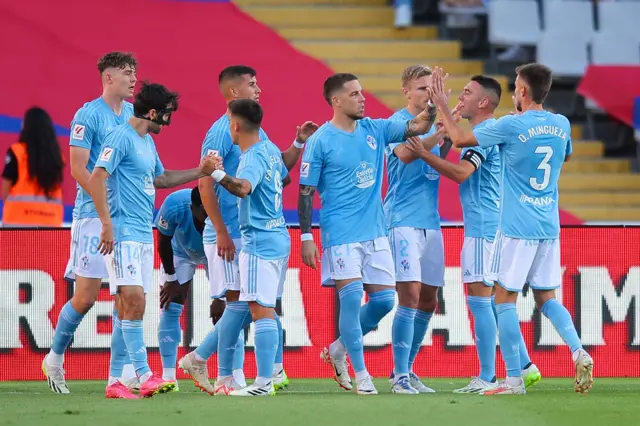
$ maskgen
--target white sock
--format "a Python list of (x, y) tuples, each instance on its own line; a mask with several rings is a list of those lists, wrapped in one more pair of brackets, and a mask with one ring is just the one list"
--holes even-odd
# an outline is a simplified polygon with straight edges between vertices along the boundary
[(119, 380), (118, 378), (113, 376), (109, 376), (107, 386), (110, 386), (118, 382)]
[(123, 367), (122, 376), (120, 377), (124, 380), (128, 380), (127, 381), (137, 377), (133, 364), (129, 364), (125, 364)]
[(507, 377), (506, 380), (506, 382), (508, 385), (513, 387), (518, 386), (523, 384), (523, 380), (522, 377)]
[(330, 344), (329, 347), (329, 351), (332, 358), (339, 359), (344, 359), (346, 356), (346, 348), (338, 338), (337, 340)]
[(220, 376), (216, 378), (216, 382), (224, 382), (222, 381), (226, 380), (230, 378), (233, 378), (233, 376)]
[(163, 368), (163, 377), (162, 375), (163, 380), (176, 381), (176, 369), (174, 368)]
[(572, 353), (572, 358), (574, 363), (577, 362), (578, 358), (579, 358), (580, 354), (583, 349), (578, 349)]
[(369, 375), (368, 371), (366, 369), (359, 372), (356, 372), (355, 375), (356, 381), (359, 381), (364, 379), (368, 377)]
[(283, 364), (281, 363), (274, 363), (274, 375), (278, 374), (279, 373), (283, 370)]
[(152, 372), (149, 371), (141, 376), (140, 376), (139, 380), (141, 385), (145, 383), (146, 381), (152, 377)]
[(196, 352), (194, 351), (193, 353), (196, 360), (196, 361), (201, 362), (206, 362), (207, 360), (202, 357)]
[(236, 369), (232, 371), (233, 377), (233, 378), (236, 383), (243, 387), (246, 387), (246, 379), (244, 373), (242, 369)]
[(51, 350), (48, 354), (46, 358), (46, 363), (51, 366), (60, 368), (63, 366), (64, 358), (64, 354), (57, 354)]

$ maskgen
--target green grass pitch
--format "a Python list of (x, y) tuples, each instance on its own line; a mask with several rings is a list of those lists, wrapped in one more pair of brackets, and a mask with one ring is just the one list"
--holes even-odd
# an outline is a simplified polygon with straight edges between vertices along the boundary
[(198, 391), (189, 380), (180, 380), (180, 392), (156, 396), (145, 400), (108, 400), (104, 398), (104, 382), (90, 381), (69, 381), (72, 395), (58, 395), (50, 392), (44, 381), (0, 383), (0, 425), (23, 426), (59, 425), (64, 426), (222, 425), (335, 426), (339, 425), (358, 426), (442, 425), (447, 426), (469, 425), (542, 426), (606, 426), (639, 424), (640, 379), (597, 379), (592, 390), (586, 396), (574, 393), (571, 379), (544, 379), (524, 396), (485, 396), (452, 394), (451, 390), (466, 385), (467, 379), (436, 379), (425, 381), (439, 393), (423, 395), (392, 395), (387, 380), (377, 378), (375, 383), (381, 394), (377, 396), (361, 396), (341, 390), (331, 379), (313, 380), (292, 378), (291, 386), (274, 397), (237, 398), (218, 396), (212, 397)]

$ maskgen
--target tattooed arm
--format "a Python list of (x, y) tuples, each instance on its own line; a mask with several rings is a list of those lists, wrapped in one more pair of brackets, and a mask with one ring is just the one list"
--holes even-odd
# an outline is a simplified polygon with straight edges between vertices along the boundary
[(404, 135), (405, 140), (410, 137), (415, 136), (426, 134), (434, 123), (437, 113), (437, 108), (434, 104), (434, 106), (428, 106), (426, 110), (422, 111), (421, 113), (411, 120), (407, 121), (405, 130)]
[(298, 211), (301, 233), (311, 233), (312, 223), (313, 199), (316, 188), (308, 185), (300, 185), (300, 190), (298, 202)]
[(244, 198), (251, 193), (252, 188), (250, 183), (247, 179), (234, 178), (227, 173), (218, 183), (234, 195), (240, 198)]

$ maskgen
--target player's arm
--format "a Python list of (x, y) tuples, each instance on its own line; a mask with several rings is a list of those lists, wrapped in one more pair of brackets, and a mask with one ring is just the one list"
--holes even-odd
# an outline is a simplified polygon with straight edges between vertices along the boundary
[[(393, 153), (397, 156), (399, 160), (406, 164), (408, 164), (418, 159), (420, 157), (407, 147), (405, 143), (401, 143), (396, 145), (393, 149)], [(442, 137), (444, 131), (439, 131), (420, 140), (423, 146), (427, 151), (431, 151), (436, 145)]]
[(187, 170), (166, 170), (161, 174), (155, 177), (154, 182), (154, 186), (157, 188), (172, 188), (198, 179), (210, 175), (214, 168), (213, 163), (208, 157), (203, 158), (199, 167)]
[(316, 187), (309, 185), (300, 184), (298, 203), (298, 212), (300, 228), (302, 234), (311, 234), (312, 230), (313, 199)]
[(87, 165), (89, 161), (91, 148), (94, 141), (95, 133), (94, 129), (95, 127), (95, 116), (85, 116), (85, 112), (83, 108), (76, 115), (72, 123), (69, 142), (70, 148), (70, 170), (72, 176), (85, 191), (89, 192), (88, 183), (91, 173), (87, 170)]
[(447, 156), (452, 146), (452, 142), (450, 138), (448, 137), (444, 137), (442, 145), (440, 147), (440, 158), (445, 159)]
[(423, 160), (441, 174), (454, 181), (459, 184), (463, 182), (474, 173), (484, 160), (484, 158), (480, 153), (473, 150), (468, 150), (463, 157), (461, 161), (457, 164), (450, 162), (431, 152), (423, 149), (420, 142), (413, 138), (407, 142), (407, 149), (411, 150)]
[(110, 254), (113, 250), (114, 241), (113, 232), (113, 227), (108, 205), (107, 201), (106, 180), (110, 174), (104, 167), (96, 165), (87, 182), (88, 191), (93, 201), (102, 226), (101, 237), (98, 248), (101, 254)]
[(72, 176), (85, 191), (89, 192), (88, 182), (91, 175), (87, 168), (90, 154), (90, 150), (88, 149), (76, 146), (70, 146), (70, 167)]
[(406, 122), (405, 128), (404, 135), (403, 139), (428, 133), (435, 121), (436, 116), (438, 111), (436, 106), (429, 105), (428, 107), (414, 118)]
[(287, 150), (282, 152), (282, 159), (288, 171), (292, 170), (298, 162), (304, 150), (304, 145), (309, 137), (318, 129), (318, 125), (311, 121), (308, 121), (297, 127), (296, 138), (291, 146)]
[[(216, 170), (212, 175), (215, 181), (222, 186), (234, 195), (240, 198), (244, 198), (251, 193), (252, 187), (251, 183), (247, 179), (237, 178), (233, 177), (220, 170)], [(216, 172), (222, 172), (224, 175), (219, 174)]]
[(292, 181), (291, 177), (292, 176), (288, 175), (284, 177), (282, 181), (283, 187), (283, 188), (290, 184)]
[(158, 242), (158, 253), (164, 270), (166, 274), (170, 276), (175, 274), (175, 268), (173, 259), (172, 236), (166, 235), (159, 231), (157, 240)]

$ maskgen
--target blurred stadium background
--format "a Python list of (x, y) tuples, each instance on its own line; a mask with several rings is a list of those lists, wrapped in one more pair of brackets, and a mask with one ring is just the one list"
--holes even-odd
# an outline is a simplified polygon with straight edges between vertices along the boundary
[[(0, 0), (0, 44), (2, 51), (0, 110), (0, 153), (16, 140), (24, 110), (36, 104), (52, 114), (62, 147), (68, 146), (69, 125), (76, 109), (102, 92), (96, 62), (101, 55), (112, 50), (134, 51), (139, 61), (138, 78), (162, 83), (181, 94), (181, 106), (170, 127), (155, 139), (166, 168), (193, 168), (199, 160), (200, 146), (208, 127), (226, 109), (217, 87), (217, 73), (228, 64), (247, 64), (257, 69), (267, 134), (281, 147), (289, 146), (295, 135), (295, 126), (306, 120), (327, 121), (331, 112), (322, 97), (322, 81), (333, 72), (355, 72), (368, 94), (366, 113), (373, 117), (387, 117), (405, 104), (400, 88), (400, 72), (410, 64), (438, 65), (451, 74), (446, 83), (456, 97), (472, 74), (486, 73), (497, 77), (505, 89), (498, 116), (510, 112), (515, 65), (536, 60), (552, 68), (556, 78), (546, 107), (568, 116), (572, 122), (573, 158), (564, 168), (560, 185), (564, 280), (560, 296), (574, 317), (584, 344), (590, 347), (600, 376), (640, 377), (640, 227), (640, 181), (637, 144), (640, 139), (640, 32), (637, 28), (640, 1), (538, 0), (398, 0), (395, 5), (385, 0), (238, 0), (234, 2), (197, 0), (22, 1)], [(0, 380), (40, 379), (40, 362), (50, 344), (59, 310), (72, 293), (73, 285), (62, 279), (69, 248), (69, 230), (26, 230), (0, 229)], [(290, 377), (327, 377), (331, 371), (322, 365), (317, 353), (336, 336), (335, 300), (331, 291), (319, 289), (319, 275), (300, 265), (296, 210), (298, 170), (292, 171), (294, 184), (284, 190), (284, 204), (292, 235), (292, 259), (281, 313), (285, 329), (285, 366)], [(448, 282), (416, 368), (421, 376), (468, 377), (477, 371), (471, 323), (463, 296), (459, 264), (462, 216), (456, 184), (443, 178), (440, 184), (440, 213), (443, 220)], [(109, 354), (111, 304), (107, 289), (80, 327), (67, 356), (66, 366), (69, 379), (105, 379)], [(526, 292), (517, 307), (532, 357), (545, 376), (572, 376), (570, 357), (558, 335), (534, 307), (532, 295)], [(199, 343), (210, 327), (204, 271), (199, 272), (183, 327), (183, 352)], [(391, 370), (390, 317), (366, 339), (371, 373), (385, 377)], [(158, 294), (149, 295), (145, 333), (153, 367), (158, 369), (157, 340)], [(65, 220), (70, 222), (76, 185), (67, 170), (64, 183)], [(245, 364), (248, 378), (256, 372), (250, 350)], [(157, 208), (170, 192), (159, 190), (156, 201)]]

